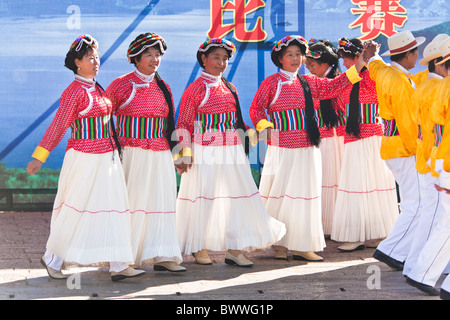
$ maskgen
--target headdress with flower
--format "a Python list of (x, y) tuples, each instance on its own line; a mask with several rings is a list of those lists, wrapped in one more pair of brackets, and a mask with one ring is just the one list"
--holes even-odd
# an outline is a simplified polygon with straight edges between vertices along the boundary
[(306, 53), (308, 49), (308, 41), (303, 37), (299, 35), (289, 35), (276, 42), (272, 50), (271, 57), (272, 61), (277, 67), (281, 68), (281, 65), (279, 61), (279, 56), (283, 48), (287, 47), (292, 44), (296, 44), (299, 45), (303, 53)]
[(201, 59), (201, 55), (206, 52), (213, 47), (217, 47), (224, 48), (228, 53), (229, 58), (231, 58), (236, 50), (236, 48), (234, 44), (230, 41), (222, 38), (211, 38), (201, 44), (197, 52), (197, 59), (201, 67), (202, 66), (203, 68), (203, 63)]
[(71, 45), (69, 51), (74, 50), (77, 52), (79, 52), (84, 44), (91, 45), (98, 47), (98, 43), (97, 40), (90, 35), (88, 34), (84, 34), (86, 35), (81, 35), (76, 38), (75, 40)]
[(133, 58), (137, 56), (143, 52), (148, 48), (154, 46), (158, 46), (160, 51), (163, 55), (167, 49), (167, 45), (164, 39), (160, 36), (155, 33), (146, 33), (140, 35), (134, 40), (131, 43), (127, 51), (127, 56), (130, 63), (133, 63), (134, 59)]
[(363, 50), (363, 46), (359, 46), (350, 41), (350, 39), (344, 37), (339, 40), (338, 45), (338, 51), (341, 56), (342, 56), (343, 52), (357, 57), (361, 54)]
[(321, 40), (311, 39), (315, 42), (311, 43), (310, 44), (306, 53), (306, 57), (316, 59), (320, 59), (324, 60), (331, 65), (337, 62), (339, 57), (336, 50), (331, 43), (327, 40)]

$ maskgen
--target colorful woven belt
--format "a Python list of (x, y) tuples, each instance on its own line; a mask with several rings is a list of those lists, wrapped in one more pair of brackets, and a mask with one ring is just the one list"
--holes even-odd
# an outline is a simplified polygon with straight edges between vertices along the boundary
[(399, 135), (399, 134), (395, 119), (391, 120), (387, 120), (383, 119), (382, 118), (385, 129), (384, 127), (384, 136), (389, 137), (395, 136)]
[(226, 112), (228, 113), (210, 114), (197, 114), (195, 127), (194, 132), (196, 133), (219, 132), (235, 131), (234, 125), (236, 121), (235, 112)]
[(289, 110), (277, 111), (273, 112), (270, 116), (271, 121), (274, 125), (275, 130), (283, 131), (294, 130), (306, 129), (306, 125), (305, 110), (303, 109), (291, 109)]
[[(378, 121), (379, 113), (378, 104), (360, 103), (359, 105), (360, 111), (359, 109), (359, 114), (360, 116), (358, 122), (364, 124), (376, 124), (380, 122)], [(346, 108), (347, 112), (347, 116), (348, 116), (349, 106), (347, 103)]]
[(340, 110), (337, 111), (338, 118), (338, 122), (337, 126), (345, 126), (346, 124), (346, 117), (344, 116), (344, 112)]
[(438, 147), (440, 144), (442, 140), (443, 130), (444, 132), (444, 126), (442, 125), (435, 124), (434, 129), (434, 145)]
[(88, 118), (84, 118), (78, 119), (73, 122), (71, 126), (71, 139), (98, 139), (107, 138), (111, 136), (110, 125), (109, 126), (110, 115), (98, 117)]
[(118, 136), (127, 138), (144, 139), (153, 139), (160, 138), (164, 137), (165, 118), (153, 117), (135, 117), (119, 115), (117, 123)]

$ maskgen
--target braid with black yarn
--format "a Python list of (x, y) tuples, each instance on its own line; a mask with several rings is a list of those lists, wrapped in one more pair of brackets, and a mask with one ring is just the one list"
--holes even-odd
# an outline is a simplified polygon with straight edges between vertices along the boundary
[[(109, 122), (111, 126), (112, 136), (117, 147), (118, 152), (119, 154), (119, 158), (122, 159), (123, 152), (122, 151), (122, 146), (120, 145), (114, 123), (112, 111), (111, 113)], [(95, 82), (96, 88), (102, 97), (106, 97), (106, 93), (102, 86), (97, 82)], [(112, 141), (111, 144), (112, 146)]]
[(308, 138), (313, 145), (317, 147), (319, 146), (321, 141), (320, 132), (318, 128), (318, 124), (317, 119), (315, 115), (314, 109), (314, 105), (311, 92), (309, 85), (307, 81), (304, 77), (297, 74), (297, 76), (303, 88), (305, 101), (306, 130), (308, 134)]
[(238, 97), (235, 90), (231, 84), (226, 78), (222, 76), (222, 80), (230, 91), (231, 91), (236, 101), (236, 123), (235, 127), (236, 129), (240, 129), (239, 132), (241, 139), (245, 152), (246, 155), (250, 154), (249, 153), (250, 146), (249, 137), (245, 134), (246, 130), (246, 129), (245, 125), (243, 121), (241, 109)]
[(174, 108), (174, 104), (170, 92), (158, 73), (159, 72), (155, 72), (155, 79), (157, 84), (163, 93), (169, 108), (169, 113), (165, 120), (165, 136), (169, 144), (171, 152), (177, 144), (176, 139), (172, 141), (172, 136), (175, 131)]
[[(349, 109), (349, 113), (347, 119), (346, 130), (345, 128), (347, 134), (352, 135), (359, 139), (360, 135), (360, 125), (359, 121), (360, 117), (359, 98), (359, 93), (360, 83), (358, 82), (353, 85), (350, 95)], [(367, 67), (362, 67), (361, 73), (365, 71)]]

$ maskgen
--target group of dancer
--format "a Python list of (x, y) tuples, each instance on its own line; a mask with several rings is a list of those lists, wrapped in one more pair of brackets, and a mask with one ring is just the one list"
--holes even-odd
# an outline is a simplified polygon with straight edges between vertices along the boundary
[[(294, 260), (323, 261), (317, 253), (325, 248), (325, 236), (342, 243), (340, 251), (353, 251), (369, 246), (378, 247), (373, 257), (392, 265), (390, 259), (402, 265), (407, 256), (408, 246), (414, 247), (414, 268), (422, 261), (421, 254), (435, 232), (449, 233), (442, 223), (429, 223), (429, 233), (418, 227), (419, 211), (419, 194), (412, 196), (411, 180), (425, 172), (407, 173), (404, 159), (414, 159), (407, 163), (415, 169), (416, 149), (424, 151), (423, 158), (430, 175), (441, 177), (429, 179), (436, 197), (447, 197), (445, 152), (439, 149), (447, 144), (444, 133), (439, 140), (426, 136), (436, 134), (435, 126), (417, 120), (410, 103), (396, 103), (395, 99), (412, 99), (414, 84), (405, 72), (415, 66), (399, 68), (400, 62), (387, 65), (377, 56), (378, 45), (354, 39), (341, 38), (336, 49), (327, 41), (308, 41), (297, 35), (288, 36), (278, 41), (272, 49), (271, 60), (280, 71), (268, 77), (260, 84), (249, 110), (254, 129), (244, 123), (237, 90), (223, 75), (236, 49), (232, 42), (217, 37), (200, 44), (196, 59), (204, 71), (184, 91), (176, 124), (171, 89), (156, 72), (168, 45), (162, 37), (153, 33), (144, 33), (134, 39), (127, 50), (128, 61), (136, 66), (135, 70), (114, 80), (105, 91), (95, 79), (99, 70), (98, 43), (91, 35), (82, 35), (75, 40), (66, 56), (65, 66), (74, 72), (76, 78), (62, 94), (58, 111), (34, 153), (26, 171), (35, 175), (70, 126), (71, 133), (61, 171), (46, 250), (41, 262), (53, 279), (67, 278), (61, 271), (64, 261), (84, 265), (108, 263), (113, 282), (146, 273), (136, 268), (145, 262), (154, 263), (154, 270), (187, 271), (181, 266), (182, 254), (194, 256), (196, 263), (207, 265), (212, 263), (207, 251), (226, 251), (225, 263), (245, 267), (254, 265), (242, 252), (273, 247), (275, 259), (287, 259), (290, 250)], [(267, 141), (268, 147), (259, 187), (255, 184), (247, 157), (249, 150), (259, 140)], [(422, 43), (407, 32), (402, 32), (388, 39), (392, 57), (409, 52)], [(448, 86), (441, 86), (440, 93), (428, 100), (436, 109), (436, 118), (445, 122), (445, 106), (448, 102)], [(447, 61), (444, 34), (436, 40), (433, 55), (439, 54), (440, 63), (447, 79)], [(406, 81), (412, 87), (399, 92), (399, 85), (390, 83), (390, 72), (394, 81)], [(395, 180), (399, 185), (401, 200), (401, 215), (398, 210)], [(312, 74), (301, 75), (297, 72), (304, 62)], [(420, 241), (412, 241), (416, 229), (424, 233)], [(175, 170), (182, 176), (178, 193)], [(339, 71), (339, 58), (343, 59), (346, 72)], [(401, 246), (405, 256), (397, 256), (393, 252)], [(419, 112), (426, 119), (432, 107), (423, 111)], [(409, 142), (403, 134), (417, 134)], [(418, 142), (418, 121), (423, 138)], [(409, 241), (401, 232), (412, 233)], [(392, 86), (397, 92), (386, 92)], [(430, 69), (429, 77), (437, 72)]]

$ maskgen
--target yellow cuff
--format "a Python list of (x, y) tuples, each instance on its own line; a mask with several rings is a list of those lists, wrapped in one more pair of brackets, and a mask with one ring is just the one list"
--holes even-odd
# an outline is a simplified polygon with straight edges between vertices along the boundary
[(258, 138), (257, 133), (255, 129), (250, 128), (250, 129), (247, 130), (248, 135), (250, 144), (254, 147), (255, 146), (258, 144)]
[(193, 156), (192, 149), (188, 147), (186, 147), (182, 149), (179, 154), (180, 157), (184, 157), (187, 156), (191, 157)]
[(173, 154), (173, 161), (176, 162), (180, 157), (180, 155), (178, 154)]
[(265, 119), (263, 119), (259, 121), (256, 126), (256, 130), (259, 132), (269, 127), (271, 127), (273, 130), (274, 126), (273, 123), (272, 123)]
[(348, 69), (345, 73), (347, 76), (349, 80), (352, 84), (356, 83), (362, 80), (362, 79), (359, 75), (355, 66), (353, 65), (352, 67)]
[(46, 163), (45, 162), (48, 157), (50, 153), (49, 151), (42, 147), (39, 146), (38, 145), (32, 155), (32, 158), (34, 158), (42, 162), (42, 163)]

